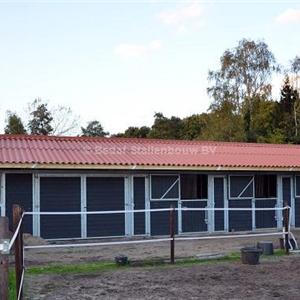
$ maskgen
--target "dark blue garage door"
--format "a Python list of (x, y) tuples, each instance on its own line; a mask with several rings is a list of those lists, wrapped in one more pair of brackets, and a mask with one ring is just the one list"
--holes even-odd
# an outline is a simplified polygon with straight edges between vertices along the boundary
[[(214, 178), (214, 202), (215, 208), (224, 208), (224, 179), (222, 178)], [(224, 229), (224, 211), (216, 211), (214, 212), (215, 216), (214, 220), (215, 224), (215, 231), (223, 231)]]
[[(252, 230), (252, 212), (250, 211), (229, 211), (229, 230), (232, 231), (245, 231)], [(248, 199), (243, 199), (239, 200), (229, 200), (229, 207), (232, 208), (251, 208), (251, 199), (247, 200)]]
[[(256, 228), (272, 228), (277, 226), (277, 223), (275, 218), (276, 212), (272, 210), (273, 211), (257, 211), (256, 210), (255, 215), (256, 221), (255, 219)], [(276, 200), (260, 200), (256, 199), (255, 203), (255, 207), (258, 208), (274, 208), (276, 204)]]
[[(80, 178), (70, 177), (42, 177), (40, 180), (40, 212), (52, 212), (66, 212), (79, 211), (81, 210), (80, 197)], [(81, 219), (80, 215), (54, 215), (50, 216), (41, 216), (40, 225), (41, 236), (48, 239), (63, 238), (77, 238), (81, 236)]]
[[(32, 211), (32, 174), (6, 174), (6, 215), (9, 219), (10, 230), (13, 230), (12, 217), (12, 208), (13, 204), (18, 204), (26, 211)], [(27, 215), (24, 220), (23, 227), (23, 232), (28, 233), (32, 233), (32, 216)]]
[[(124, 192), (124, 177), (91, 177), (87, 179), (87, 211), (104, 211), (123, 210), (125, 209)], [(87, 215), (87, 233), (88, 237), (107, 236), (121, 236), (125, 234), (125, 219), (124, 212), (120, 214)]]
[(289, 177), (284, 177), (282, 180), (283, 197), (283, 204), (284, 206), (287, 203), (290, 207), (291, 203), (291, 182)]
[[(151, 212), (151, 235), (169, 235), (170, 233), (170, 225), (169, 218), (170, 212), (168, 211), (159, 211), (157, 212)], [(176, 201), (151, 201), (151, 209), (157, 209), (175, 207), (176, 209), (178, 205)], [(176, 234), (177, 232), (177, 210), (175, 213), (175, 224)]]
[[(206, 214), (205, 211), (184, 211), (183, 209), (182, 214), (182, 232), (186, 233), (191, 232), (196, 232), (207, 231), (207, 226), (205, 218)], [(190, 201), (182, 201), (182, 207), (193, 208), (203, 208), (207, 206), (207, 201), (199, 201), (194, 200)]]
[[(145, 209), (145, 178), (143, 177), (134, 177), (134, 209), (137, 210), (141, 210)], [(143, 212), (139, 212), (134, 214), (134, 234), (137, 235), (141, 234), (145, 234), (145, 213)]]

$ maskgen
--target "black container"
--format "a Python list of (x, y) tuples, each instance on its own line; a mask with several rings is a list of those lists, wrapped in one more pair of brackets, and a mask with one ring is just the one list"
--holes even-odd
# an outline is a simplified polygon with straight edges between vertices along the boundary
[(117, 265), (122, 266), (127, 265), (129, 263), (128, 258), (128, 257), (124, 255), (120, 255), (115, 257), (115, 261)]
[(246, 247), (241, 249), (241, 260), (243, 264), (254, 265), (260, 264), (259, 263), (259, 258), (262, 252), (262, 250), (255, 247)]
[(261, 249), (262, 250), (262, 254), (267, 255), (272, 255), (274, 254), (274, 250), (273, 243), (270, 241), (261, 241), (257, 243), (257, 248)]

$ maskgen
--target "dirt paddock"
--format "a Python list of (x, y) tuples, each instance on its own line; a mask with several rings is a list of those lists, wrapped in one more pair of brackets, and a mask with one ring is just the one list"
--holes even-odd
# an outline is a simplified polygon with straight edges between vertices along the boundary
[(128, 268), (115, 271), (103, 271), (99, 273), (71, 275), (53, 275), (27, 276), (25, 285), (26, 295), (25, 299), (142, 299), (274, 299), (299, 299), (300, 291), (300, 256), (292, 256), (286, 257), (276, 257), (262, 261), (260, 265), (253, 266), (243, 265), (239, 262), (231, 262), (177, 267), (167, 266), (169, 267)]
[[(52, 263), (62, 263), (66, 264), (71, 263), (98, 261), (113, 261), (114, 257), (120, 254), (128, 256), (130, 260), (161, 259), (169, 259), (170, 253), (170, 249), (169, 242), (160, 242), (156, 243), (136, 244), (85, 247), (73, 248), (34, 249), (25, 250), (25, 260), (27, 265), (42, 265)], [(279, 248), (279, 236), (263, 236), (259, 237), (236, 238), (226, 239), (201, 240), (179, 241), (175, 241), (175, 258), (188, 258), (208, 255), (211, 254), (226, 254), (238, 251), (243, 247), (256, 245), (257, 242), (265, 240), (273, 242), (275, 248)], [(47, 244), (45, 240), (28, 236), (25, 240), (25, 245), (34, 245)], [(300, 230), (293, 232), (299, 242), (300, 240)], [(110, 240), (102, 239), (88, 242), (104, 242)], [(83, 243), (87, 241), (71, 241), (77, 243)]]
[[(92, 273), (68, 274), (61, 275), (53, 274), (32, 275), (26, 274), (25, 279), (25, 299), (156, 299), (274, 299), (300, 299), (300, 255), (293, 254), (289, 256), (262, 257), (260, 265), (254, 266), (242, 265), (239, 261), (223, 262), (215, 262), (185, 266), (176, 266), (134, 267), (100, 271)], [(27, 266), (38, 266), (53, 264), (70, 264), (100, 261), (112, 261), (117, 254), (125, 254), (132, 260), (161, 259), (168, 260), (170, 252), (169, 242), (160, 242), (156, 244), (118, 245), (83, 248), (51, 249), (37, 249), (25, 250), (25, 261)], [(272, 241), (277, 249), (279, 245), (278, 236), (207, 240), (176, 241), (175, 258), (202, 257), (211, 254), (226, 254), (238, 251), (241, 247), (254, 245), (260, 240), (267, 240)], [(27, 236), (26, 244), (47, 244), (46, 241), (33, 239)], [(299, 231), (294, 233), (299, 240)]]

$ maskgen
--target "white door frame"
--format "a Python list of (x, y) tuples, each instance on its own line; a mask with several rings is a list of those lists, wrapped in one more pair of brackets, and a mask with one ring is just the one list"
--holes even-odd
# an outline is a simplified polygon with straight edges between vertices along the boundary
[(1, 216), (5, 216), (6, 214), (6, 203), (5, 186), (6, 188), (5, 179), (5, 173), (0, 174), (1, 184), (0, 189), (1, 187), (0, 194), (0, 204), (1, 212)]
[[(208, 197), (207, 206), (209, 208), (214, 208), (215, 203), (214, 202), (214, 180), (215, 176), (213, 175), (208, 175), (208, 192), (207, 199)], [(210, 210), (212, 211), (206, 211), (207, 221), (207, 230), (210, 234), (211, 233), (215, 231), (214, 216), (214, 211)]]
[[(150, 205), (149, 200), (149, 188), (148, 186), (149, 184), (147, 175), (143, 174), (134, 174), (129, 176), (130, 182), (129, 181), (130, 189), (130, 198), (128, 204), (128, 209), (133, 210), (135, 210), (134, 188), (134, 179), (137, 178), (144, 178), (145, 182), (144, 189), (145, 197), (144, 201), (145, 209), (151, 208), (147, 206)], [(136, 235), (135, 232), (135, 227), (134, 218), (135, 216), (133, 211), (132, 213), (128, 213), (127, 216), (129, 218), (128, 223), (130, 223), (131, 229), (131, 234), (132, 236)], [(149, 235), (150, 216), (150, 212), (145, 212), (144, 216), (145, 228), (145, 234), (140, 234), (143, 235)]]
[[(32, 211), (35, 212), (40, 212), (40, 175), (38, 174), (33, 173), (32, 176), (32, 199)], [(40, 236), (40, 215), (38, 214), (32, 216), (33, 236)]]
[[(278, 185), (278, 196), (277, 194), (278, 200), (278, 204), (277, 202), (278, 207), (282, 207), (284, 206), (283, 195), (283, 179), (285, 178), (289, 178), (290, 180), (290, 194), (291, 212), (290, 210), (291, 216), (291, 226), (295, 226), (295, 200), (294, 181), (294, 177), (291, 175), (278, 175), (277, 183)], [(282, 211), (278, 211), (277, 224), (280, 229), (282, 226)]]

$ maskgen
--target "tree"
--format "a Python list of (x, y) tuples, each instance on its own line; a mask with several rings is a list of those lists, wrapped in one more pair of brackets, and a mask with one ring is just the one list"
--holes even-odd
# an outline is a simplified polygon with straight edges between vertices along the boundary
[(298, 56), (296, 56), (291, 62), (290, 70), (289, 71), (291, 72), (292, 82), (293, 87), (300, 93), (300, 57)]
[(183, 127), (182, 121), (180, 118), (173, 116), (170, 118), (165, 117), (162, 113), (156, 113), (154, 116), (155, 120), (150, 132), (149, 135), (150, 138), (167, 139), (180, 139), (181, 137), (182, 125)]
[(26, 130), (21, 119), (16, 113), (9, 111), (7, 113), (7, 118), (6, 123), (7, 123), (4, 130), (5, 132), (5, 134), (26, 134)]
[(278, 103), (274, 101), (266, 99), (263, 97), (256, 97), (252, 100), (253, 102), (253, 111), (251, 119), (247, 119), (248, 113), (244, 113), (244, 125), (245, 131), (246, 141), (251, 142), (280, 143), (284, 142), (284, 135), (282, 131), (278, 127), (279, 122), (278, 111)]
[(279, 104), (280, 123), (280, 127), (284, 133), (286, 142), (298, 142), (299, 140), (300, 106), (299, 92), (291, 86), (290, 81), (288, 76), (286, 76), (284, 82), (283, 86), (281, 90), (281, 96)]
[(143, 138), (145, 138), (149, 135), (150, 131), (150, 128), (146, 126), (141, 126), (143, 127), (129, 127), (127, 128), (122, 136), (125, 137)]
[(234, 108), (234, 104), (228, 101), (224, 101), (220, 106), (214, 107), (211, 111), (207, 116), (207, 121), (206, 125), (203, 129), (201, 134), (198, 138), (206, 140), (227, 141), (245, 141), (245, 134), (243, 128), (243, 118), (241, 114), (235, 113)]
[(70, 107), (60, 106), (60, 105), (56, 107), (52, 107), (50, 110), (52, 117), (53, 117), (52, 124), (53, 129), (52, 134), (57, 135), (62, 135), (71, 134), (75, 132), (78, 128), (79, 120), (79, 116), (74, 115)]
[(86, 128), (82, 127), (81, 126), (82, 136), (95, 137), (104, 137), (108, 135), (109, 133), (104, 131), (104, 130), (100, 122), (95, 120), (89, 122)]
[(35, 99), (31, 106), (33, 109), (30, 113), (31, 119), (29, 120), (28, 127), (29, 129), (31, 134), (38, 135), (48, 135), (52, 133), (53, 132), (53, 128), (51, 125), (53, 118), (50, 111), (49, 112), (47, 103), (43, 103), (41, 99)]
[(297, 74), (300, 73), (300, 56), (296, 56), (291, 62), (291, 70), (292, 72)]
[(212, 84), (207, 90), (209, 95), (213, 98), (213, 106), (220, 106), (224, 101), (232, 103), (234, 111), (240, 111), (242, 107), (242, 104), (247, 98), (249, 102), (249, 109), (251, 115), (251, 100), (258, 96), (270, 97), (271, 93), (271, 77), (274, 71), (280, 71), (274, 56), (269, 49), (267, 44), (262, 41), (257, 41), (242, 39), (235, 48), (225, 51), (220, 60), (221, 64), (220, 69), (216, 71), (209, 71), (208, 79)]
[(181, 132), (181, 138), (183, 139), (190, 140), (199, 139), (204, 129), (206, 128), (208, 120), (208, 114), (204, 113), (200, 114), (201, 115), (195, 114), (194, 115), (184, 118), (182, 121), (183, 124)]

